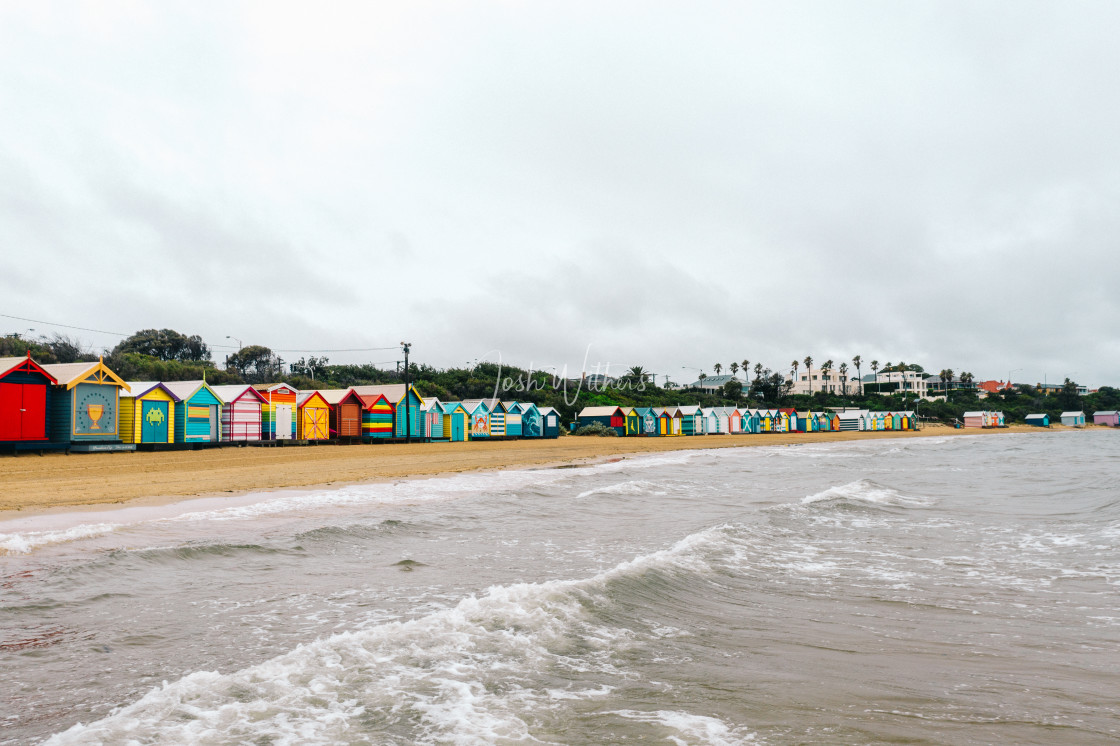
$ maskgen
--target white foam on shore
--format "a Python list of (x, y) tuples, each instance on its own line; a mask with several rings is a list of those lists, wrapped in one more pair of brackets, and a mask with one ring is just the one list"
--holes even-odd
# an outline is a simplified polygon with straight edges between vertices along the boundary
[[(74, 726), (48, 739), (47, 744), (150, 742), (187, 744), (221, 742), (335, 743), (356, 741), (388, 727), (405, 742), (487, 744), (505, 740), (534, 741), (533, 728), (541, 715), (567, 706), (547, 677), (539, 678), (537, 672), (560, 670), (577, 680), (599, 682), (577, 690), (579, 700), (609, 695), (612, 689), (602, 682), (624, 679), (617, 654), (639, 643), (632, 630), (595, 620), (588, 607), (605, 602), (608, 584), (649, 571), (701, 573), (711, 571), (703, 556), (728, 542), (728, 527), (718, 527), (687, 536), (670, 548), (637, 557), (586, 579), (495, 586), (452, 607), (410, 621), (385, 623), (305, 644), (266, 662), (227, 675), (203, 670), (156, 688), (137, 701), (98, 721)], [(705, 716), (665, 712), (657, 719), (697, 743), (730, 744), (728, 726)]]
[(933, 499), (901, 495), (897, 490), (863, 479), (842, 485), (830, 487), (824, 491), (802, 498), (801, 504), (810, 505), (818, 503), (841, 502), (859, 503), (880, 506), (911, 507), (927, 507), (937, 503)]
[(620, 710), (603, 713), (616, 715), (635, 721), (660, 725), (674, 732), (665, 736), (667, 741), (678, 746), (690, 746), (694, 744), (707, 744), (711, 746), (736, 746), (740, 744), (757, 742), (754, 734), (738, 735), (727, 725), (717, 718), (670, 710), (645, 711), (633, 710)]

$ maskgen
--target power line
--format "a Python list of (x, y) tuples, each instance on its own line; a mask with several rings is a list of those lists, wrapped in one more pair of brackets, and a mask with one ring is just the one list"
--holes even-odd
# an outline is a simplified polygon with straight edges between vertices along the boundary
[[(0, 313), (0, 317), (63, 328), (110, 335), (125, 338), (132, 335), (123, 333), (89, 328), (57, 323)], [(273, 352), (294, 353), (337, 353), (382, 351), (399, 349), (399, 345), (384, 347), (332, 349), (298, 349), (288, 348), (284, 349), (270, 348)], [(232, 345), (210, 344), (210, 349), (241, 349)]]

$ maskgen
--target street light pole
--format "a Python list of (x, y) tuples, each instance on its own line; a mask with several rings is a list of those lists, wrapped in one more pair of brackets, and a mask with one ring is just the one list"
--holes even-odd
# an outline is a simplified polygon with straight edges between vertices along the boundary
[(410, 350), (411, 344), (406, 342), (401, 342), (404, 355), (404, 370), (405, 392), (405, 407), (406, 443), (411, 443), (411, 429), (410, 398), (409, 369), (408, 358)]

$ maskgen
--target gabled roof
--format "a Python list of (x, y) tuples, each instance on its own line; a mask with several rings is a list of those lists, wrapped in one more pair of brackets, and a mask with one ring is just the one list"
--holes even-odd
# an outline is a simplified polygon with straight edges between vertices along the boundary
[(323, 397), (319, 391), (310, 391), (298, 394), (297, 395), (297, 407), (312, 406), (312, 400), (318, 399), (321, 408), (330, 406), (329, 402)]
[(81, 383), (88, 382), (109, 385), (118, 385), (126, 391), (130, 390), (129, 385), (105, 365), (102, 359), (96, 363), (84, 362), (61, 364), (46, 365), (41, 368), (57, 380), (58, 384), (64, 386), (69, 390)]
[(359, 398), (362, 402), (364, 408), (369, 409), (376, 405), (378, 402), (383, 400), (388, 406), (392, 407), (395, 405), (382, 393), (372, 393), (367, 395), (358, 393)]
[(1045, 413), (1032, 413), (1025, 416), (1026, 420), (1047, 418), (1049, 416)]
[(1097, 411), (1093, 412), (1094, 416), (1100, 415), (1107, 416), (1116, 415), (1120, 414), (1117, 410), (1110, 410), (1108, 411)]
[(440, 405), (441, 403), (439, 399), (435, 397), (430, 398), (425, 400), (421, 407), (422, 410), (441, 409)]
[(350, 389), (329, 389), (318, 391), (325, 401), (332, 406), (340, 403), (349, 396), (360, 397)]
[(601, 406), (591, 407), (589, 406), (580, 411), (578, 417), (608, 417), (613, 416), (617, 413), (622, 414), (622, 408), (618, 406)]
[(676, 409), (680, 414), (685, 415), (693, 415), (700, 411), (699, 405), (684, 405), (676, 407)]
[(986, 413), (982, 411), (972, 411), (963, 413), (962, 417), (983, 417)]
[[(405, 397), (407, 389), (405, 384), (390, 384), (388, 385), (363, 385), (351, 387), (354, 391), (364, 398), (370, 396), (383, 395), (390, 403), (397, 404), (403, 401)], [(408, 386), (420, 401), (422, 405), (424, 400), (416, 390), (410, 383)]]
[(466, 400), (462, 401), (462, 404), (467, 411), (472, 414), (481, 408), (488, 414), (491, 412), (485, 401), (480, 399), (473, 399), (471, 400)]
[(1084, 411), (1069, 411), (1067, 412), (1062, 412), (1061, 415), (1062, 417), (1071, 416), (1084, 416)]
[(468, 412), (461, 402), (454, 401), (452, 402), (441, 402), (439, 405), (444, 414), (453, 414), (457, 409)]
[(264, 384), (254, 384), (253, 387), (257, 390), (263, 392), (269, 392), (281, 388), (287, 388), (299, 394), (299, 389), (294, 386), (283, 382), (278, 383)]
[(17, 369), (22, 368), (27, 371), (34, 371), (40, 373), (49, 379), (51, 383), (58, 384), (57, 379), (40, 365), (31, 359), (29, 351), (26, 357), (6, 357), (0, 358), (0, 378)]
[(223, 403), (227, 404), (231, 403), (247, 394), (261, 403), (267, 403), (267, 400), (254, 387), (244, 384), (235, 384), (233, 385), (226, 385), (210, 386), (211, 390)]
[(192, 381), (186, 381), (164, 382), (163, 385), (165, 390), (169, 392), (174, 399), (179, 402), (192, 398), (197, 392), (203, 388), (207, 389), (220, 401), (222, 400), (204, 380), (194, 380)]
[(165, 384), (161, 382), (128, 382), (129, 390), (121, 392), (120, 396), (123, 398), (138, 398), (146, 395), (158, 388), (165, 392), (173, 401), (181, 401), (171, 389)]
[(556, 414), (557, 412), (555, 408), (548, 406), (544, 407), (539, 407), (539, 411), (540, 411), (542, 415), (547, 414)]

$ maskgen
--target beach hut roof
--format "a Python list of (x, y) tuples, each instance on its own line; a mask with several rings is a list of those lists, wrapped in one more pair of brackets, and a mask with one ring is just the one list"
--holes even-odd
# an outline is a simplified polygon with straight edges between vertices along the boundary
[(693, 415), (701, 411), (700, 405), (684, 405), (676, 407), (676, 410), (683, 415)]
[(544, 407), (539, 407), (539, 411), (540, 411), (542, 415), (547, 414), (556, 414), (556, 409), (550, 406), (546, 406)]
[(93, 377), (97, 383), (118, 385), (126, 391), (130, 390), (128, 384), (99, 360), (97, 363), (83, 362), (63, 364), (55, 364), (42, 366), (43, 370), (56, 379), (57, 383), (71, 389)]
[(1084, 416), (1084, 411), (1068, 411), (1066, 412), (1062, 412), (1061, 415), (1062, 417), (1071, 416)]
[(1042, 419), (1047, 417), (1048, 415), (1044, 413), (1034, 413), (1026, 415), (1026, 420), (1038, 419)]
[(1101, 415), (1102, 416), (1111, 416), (1120, 414), (1120, 412), (1115, 410), (1105, 411), (1096, 411), (1092, 414), (1095, 416)]
[(982, 411), (973, 411), (971, 412), (966, 412), (962, 415), (965, 417), (982, 417), (985, 413)]
[(486, 400), (478, 399), (473, 399), (471, 400), (463, 400), (462, 404), (468, 412), (472, 413), (481, 408), (488, 413), (492, 411), (486, 403)]
[[(192, 381), (186, 381), (164, 382), (163, 386), (171, 395), (176, 401), (180, 402), (191, 398), (200, 390), (205, 387), (213, 393), (213, 389), (204, 380), (194, 380)], [(222, 397), (217, 397), (220, 401)]]
[(282, 388), (286, 388), (298, 392), (298, 389), (290, 384), (280, 382), (278, 383), (253, 384), (253, 388), (259, 391), (266, 392), (276, 390)]
[(622, 411), (621, 407), (615, 406), (599, 406), (597, 407), (586, 407), (579, 413), (578, 417), (612, 416), (616, 413)]
[(348, 395), (352, 393), (352, 389), (329, 389), (325, 390), (319, 390), (318, 392), (329, 405), (337, 405)]
[(313, 391), (304, 392), (297, 395), (297, 407), (301, 407), (306, 406), (310, 399), (317, 398), (326, 406), (330, 406), (330, 403), (324, 398), (320, 392), (316, 390), (311, 390)]
[(455, 401), (451, 402), (444, 402), (438, 403), (444, 414), (452, 414), (457, 409), (461, 409), (466, 413), (466, 409), (461, 402)]
[(175, 393), (170, 390), (167, 386), (159, 382), (154, 381), (134, 382), (126, 382), (129, 388), (127, 392), (123, 391), (120, 394), (122, 398), (143, 396), (156, 388), (161, 388), (170, 396), (175, 399)]
[(211, 386), (210, 389), (223, 403), (229, 403), (241, 397), (247, 392), (251, 392), (252, 396), (262, 403), (267, 403), (267, 400), (252, 386), (245, 384), (235, 384), (233, 385), (225, 385)]
[(20, 367), (25, 366), (44, 375), (53, 383), (57, 384), (58, 382), (55, 376), (46, 371), (43, 367), (30, 358), (30, 351), (25, 357), (0, 357), (0, 377), (5, 375)]
[[(352, 390), (364, 398), (369, 396), (384, 395), (389, 402), (395, 404), (401, 402), (405, 397), (407, 389), (405, 384), (392, 384), (390, 385), (364, 385), (352, 387)], [(414, 386), (408, 385), (416, 395), (422, 405), (424, 400), (416, 390)]]

